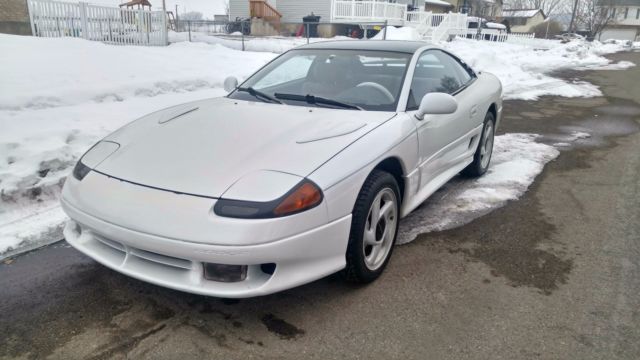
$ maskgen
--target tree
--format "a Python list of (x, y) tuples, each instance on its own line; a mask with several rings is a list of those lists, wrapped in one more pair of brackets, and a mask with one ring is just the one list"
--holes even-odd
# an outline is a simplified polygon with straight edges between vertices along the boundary
[(595, 37), (609, 24), (622, 17), (622, 12), (616, 13), (615, 4), (615, 0), (580, 0), (576, 9), (576, 24), (578, 25), (577, 29), (583, 29), (589, 33), (590, 37)]
[(203, 18), (203, 14), (200, 12), (192, 11), (180, 15), (181, 20), (190, 20), (195, 21), (204, 19)]
[(561, 24), (557, 21), (547, 19), (546, 21), (536, 25), (533, 29), (536, 38), (554, 38), (555, 36), (563, 33), (563, 28)]

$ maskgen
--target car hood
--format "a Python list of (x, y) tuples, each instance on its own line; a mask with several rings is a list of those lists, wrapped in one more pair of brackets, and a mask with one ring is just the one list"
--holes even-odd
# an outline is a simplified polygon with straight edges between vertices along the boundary
[(235, 182), (244, 176), (258, 170), (272, 170), (305, 177), (344, 148), (379, 124), (393, 117), (394, 113), (319, 108), (241, 101), (225, 98), (216, 98), (184, 104), (150, 114), (118, 130), (104, 139), (121, 144), (117, 150), (94, 169), (107, 175), (138, 184), (172, 191), (210, 197), (220, 197)]

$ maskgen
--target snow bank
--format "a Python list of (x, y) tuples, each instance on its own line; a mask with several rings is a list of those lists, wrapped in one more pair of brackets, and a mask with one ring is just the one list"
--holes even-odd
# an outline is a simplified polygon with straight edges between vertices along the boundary
[[(421, 37), (415, 28), (411, 27), (403, 27), (397, 28), (389, 25), (386, 29), (386, 40), (408, 40), (419, 41), (423, 39)], [(372, 38), (378, 40), (383, 40), (385, 35), (384, 35), (383, 31), (381, 31)]]
[(229, 75), (244, 78), (273, 58), (275, 54), (235, 51), (223, 46), (184, 42), (161, 47), (112, 46), (75, 38), (40, 38), (0, 34), (0, 110), (32, 108), (42, 108), (92, 102), (120, 101), (133, 97), (145, 97), (174, 92), (186, 92), (202, 89), (222, 87), (224, 79)]
[[(624, 47), (618, 44), (603, 44), (596, 41), (592, 42), (575, 41), (565, 44), (560, 43), (548, 50), (539, 50), (522, 45), (506, 43), (479, 41), (464, 39), (457, 39), (452, 42), (441, 44), (446, 48), (459, 56), (477, 71), (486, 71), (494, 74), (501, 80), (505, 99), (535, 100), (544, 95), (571, 97), (587, 97), (600, 96), (602, 92), (594, 85), (581, 81), (569, 81), (553, 77), (550, 73), (566, 69), (611, 69), (610, 61), (602, 55), (624, 50)], [(629, 61), (613, 65), (618, 69), (625, 68), (632, 65)]]
[(224, 90), (217, 88), (190, 92), (165, 94), (153, 97), (135, 97), (120, 102), (88, 103), (39, 109), (9, 110), (0, 110), (0, 181), (0, 259), (18, 250), (23, 251), (61, 239), (62, 220), (65, 216), (60, 209), (58, 199), (65, 178), (79, 157), (93, 144), (111, 132), (135, 119), (159, 109), (190, 101), (224, 95)]
[(435, 231), (440, 231), (463, 225), (503, 205), (508, 201), (518, 199), (528, 188), (538, 174), (542, 171), (545, 164), (558, 156), (559, 152), (555, 147), (535, 142), (538, 135), (532, 134), (507, 134), (495, 137), (494, 150), (490, 168), (484, 176), (474, 180), (458, 179), (453, 180), (435, 194), (420, 207), (401, 221), (397, 243), (402, 244), (412, 241), (420, 234)]

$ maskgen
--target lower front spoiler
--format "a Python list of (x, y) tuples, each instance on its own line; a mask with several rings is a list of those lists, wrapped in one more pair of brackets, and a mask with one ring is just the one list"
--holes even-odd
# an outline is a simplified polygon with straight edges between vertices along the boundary
[[(62, 203), (65, 210), (71, 218), (64, 230), (65, 240), (75, 248), (104, 265), (124, 274), (150, 283), (178, 290), (197, 294), (229, 298), (243, 298), (270, 294), (310, 282), (341, 270), (345, 265), (345, 255), (351, 222), (351, 215), (297, 235), (269, 243), (247, 246), (224, 246), (187, 242), (139, 232), (108, 223), (82, 212), (70, 205)], [(246, 279), (236, 282), (221, 282), (204, 279), (203, 262), (223, 264), (248, 265)], [(273, 264), (277, 265), (272, 274), (264, 271), (260, 264)]]

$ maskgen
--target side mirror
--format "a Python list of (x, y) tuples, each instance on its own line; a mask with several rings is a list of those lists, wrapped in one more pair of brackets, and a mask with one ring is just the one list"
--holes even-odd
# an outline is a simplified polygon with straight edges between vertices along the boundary
[(453, 114), (457, 109), (458, 105), (456, 99), (452, 96), (445, 93), (436, 92), (432, 93), (427, 93), (421, 100), (418, 111), (415, 113), (415, 117), (419, 120), (423, 119), (425, 115), (430, 114), (436, 115), (437, 114)]
[(225, 91), (230, 92), (234, 90), (238, 87), (238, 80), (237, 78), (233, 76), (228, 76), (224, 81), (224, 87)]

